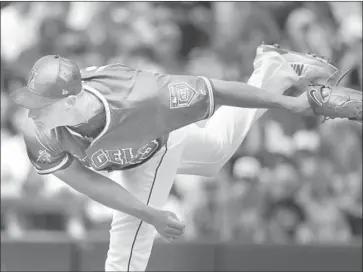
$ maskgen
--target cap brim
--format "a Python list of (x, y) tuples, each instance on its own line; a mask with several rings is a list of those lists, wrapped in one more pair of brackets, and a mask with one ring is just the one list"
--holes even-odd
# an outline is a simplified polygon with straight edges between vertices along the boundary
[(52, 99), (43, 97), (29, 91), (27, 86), (22, 88), (18, 89), (10, 93), (10, 99), (17, 104), (27, 109), (37, 109), (44, 108), (51, 105), (58, 101), (58, 99)]

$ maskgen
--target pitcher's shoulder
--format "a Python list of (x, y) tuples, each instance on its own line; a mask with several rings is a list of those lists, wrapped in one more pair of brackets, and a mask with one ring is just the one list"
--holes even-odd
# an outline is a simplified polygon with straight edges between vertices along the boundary
[(61, 145), (60, 141), (57, 136), (58, 132), (57, 133), (57, 128), (52, 130), (48, 132), (43, 131), (39, 128), (38, 128), (31, 118), (25, 118), (22, 129), (23, 137), (28, 151), (33, 150), (37, 150), (40, 148), (45, 149), (51, 152), (59, 153), (61, 149)]
[(135, 73), (138, 71), (137, 70), (129, 66), (119, 63), (115, 63), (113, 64), (109, 64), (101, 66), (92, 66), (81, 69), (81, 75), (83, 80), (87, 80), (87, 78), (97, 77), (102, 76), (108, 76), (106, 77), (113, 76), (120, 76), (120, 72), (131, 73)]

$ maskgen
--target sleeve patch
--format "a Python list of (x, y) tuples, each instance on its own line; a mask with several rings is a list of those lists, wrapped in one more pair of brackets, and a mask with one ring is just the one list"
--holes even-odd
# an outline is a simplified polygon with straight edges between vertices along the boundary
[[(174, 109), (178, 108), (189, 107), (196, 98), (198, 97), (199, 93), (198, 91), (185, 82), (178, 82), (176, 83), (172, 83), (168, 85), (170, 101), (170, 109)], [(206, 93), (203, 90), (204, 94)]]
[(43, 133), (36, 128), (32, 122), (28, 125), (33, 125), (24, 134), (24, 139), (26, 146), (27, 153), (30, 161), (36, 170), (40, 174), (48, 174), (60, 169), (65, 166), (70, 159), (71, 156), (66, 151), (62, 150), (61, 145), (58, 138), (56, 137), (56, 133), (46, 134)]
[(73, 160), (73, 158), (71, 155), (67, 154), (60, 160), (56, 162), (58, 163), (53, 163), (52, 165), (48, 165), (48, 168), (45, 168), (44, 165), (40, 169), (37, 167), (35, 167), (38, 174), (42, 174), (41, 175), (53, 173), (53, 172), (64, 169), (70, 166)]
[(43, 163), (48, 164), (46, 163), (51, 163), (51, 155), (48, 151), (44, 149), (45, 150), (39, 150), (38, 152), (38, 156), (36, 160), (37, 163)]

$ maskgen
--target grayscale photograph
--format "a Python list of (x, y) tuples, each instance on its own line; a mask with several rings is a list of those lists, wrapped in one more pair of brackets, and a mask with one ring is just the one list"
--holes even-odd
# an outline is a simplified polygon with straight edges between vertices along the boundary
[(1, 1), (1, 271), (330, 271), (362, 271), (362, 2), (245, 1), (117, 1), (31, 2)]

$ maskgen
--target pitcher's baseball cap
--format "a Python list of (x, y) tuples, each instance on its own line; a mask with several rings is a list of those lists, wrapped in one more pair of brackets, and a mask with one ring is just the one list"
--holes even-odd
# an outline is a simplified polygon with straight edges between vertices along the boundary
[(11, 93), (10, 97), (14, 102), (27, 109), (35, 109), (44, 108), (70, 95), (76, 95), (82, 91), (82, 82), (80, 70), (76, 63), (74, 61), (55, 55), (49, 55), (41, 58), (35, 63), (29, 75), (27, 86), (16, 90)]

